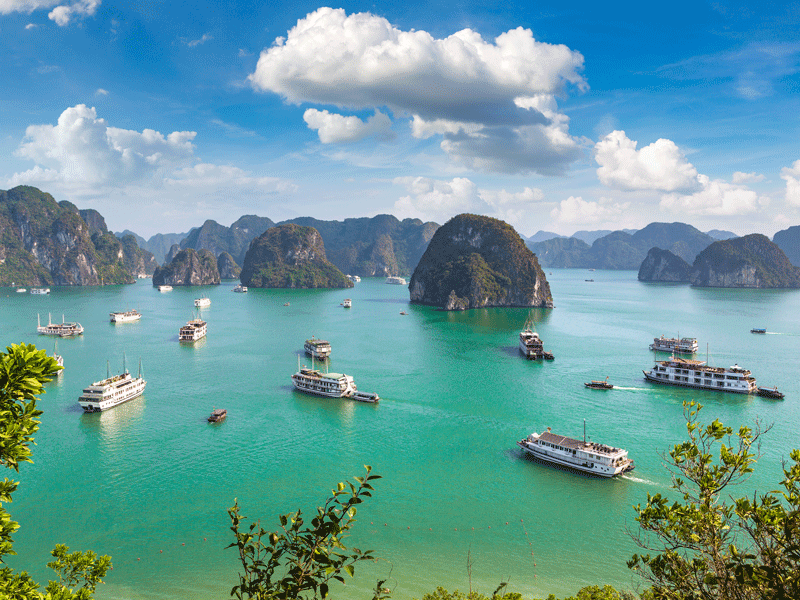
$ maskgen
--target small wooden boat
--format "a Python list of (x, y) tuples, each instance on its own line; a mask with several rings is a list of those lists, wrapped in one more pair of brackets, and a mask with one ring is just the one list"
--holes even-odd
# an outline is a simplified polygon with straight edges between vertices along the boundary
[(546, 351), (542, 351), (542, 356), (545, 360), (552, 361), (555, 359), (554, 355), (551, 353)]
[(376, 403), (381, 399), (377, 393), (372, 393), (357, 391), (355, 391), (351, 397), (354, 400), (362, 402), (372, 403)]
[(778, 399), (783, 399), (785, 395), (778, 391), (777, 387), (771, 387), (773, 388), (765, 387), (757, 387), (757, 395), (764, 397)]
[(400, 311), (400, 313), (398, 314), (403, 315), (407, 315), (409, 314), (405, 311)]
[(751, 333), (760, 334), (766, 334), (767, 332), (766, 328), (752, 328), (751, 331)]
[(590, 382), (584, 384), (587, 388), (596, 389), (613, 389), (614, 386), (608, 382), (608, 376), (606, 379), (602, 381), (593, 380)]
[(227, 409), (214, 409), (208, 418), (208, 422), (219, 422), (224, 420), (227, 416)]

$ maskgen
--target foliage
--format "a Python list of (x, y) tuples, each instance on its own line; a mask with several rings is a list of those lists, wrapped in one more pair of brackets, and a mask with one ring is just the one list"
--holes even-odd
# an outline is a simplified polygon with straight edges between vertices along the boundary
[(693, 285), (707, 286), (712, 272), (723, 275), (749, 267), (754, 270), (762, 288), (800, 288), (800, 270), (793, 265), (780, 248), (762, 234), (752, 234), (743, 237), (715, 242), (698, 255), (693, 266)]
[[(20, 463), (32, 462), (30, 447), (39, 425), (38, 417), (42, 414), (36, 407), (36, 398), (44, 392), (43, 386), (61, 367), (43, 350), (37, 350), (34, 345), (19, 344), (7, 347), (5, 353), (0, 353), (0, 465), (18, 472)], [(38, 593), (38, 586), (26, 572), (16, 573), (8, 566), (0, 567), (0, 597), (12, 599), (75, 600), (89, 600), (96, 588), (112, 565), (108, 556), (97, 557), (93, 552), (69, 554), (67, 546), (59, 545), (51, 552), (56, 561), (47, 564), (59, 575), (59, 582), (50, 581), (44, 594)], [(2, 505), (11, 502), (19, 483), (5, 478), (0, 484), (0, 563), (5, 563), (3, 556), (14, 555), (12, 535), (19, 527)], [(80, 584), (78, 591), (71, 589)]]
[[(271, 533), (262, 528), (257, 520), (245, 528), (237, 501), (228, 512), (232, 522), (231, 529), (236, 539), (228, 548), (237, 548), (243, 571), (239, 576), (239, 584), (232, 589), (231, 594), (234, 598), (263, 600), (272, 599), (288, 600), (298, 598), (324, 599), (328, 596), (331, 579), (344, 583), (344, 573), (354, 576), (354, 566), (361, 561), (374, 560), (372, 551), (345, 547), (344, 540), (355, 521), (357, 506), (370, 496), (373, 488), (370, 482), (381, 478), (371, 474), (371, 467), (366, 466), (366, 476), (354, 478), (359, 485), (339, 483), (323, 506), (318, 508), (310, 526), (306, 525), (301, 511), (280, 516), (280, 529)], [(372, 600), (378, 600), (385, 597), (383, 585), (386, 581), (378, 581)]]
[(729, 487), (746, 480), (756, 459), (753, 450), (763, 432), (743, 426), (735, 433), (717, 420), (705, 427), (697, 421), (701, 407), (693, 402), (684, 405), (689, 439), (669, 451), (674, 487), (683, 500), (671, 503), (662, 495), (648, 496), (647, 505), (635, 507), (640, 528), (633, 538), (642, 549), (658, 554), (635, 554), (629, 562), (629, 567), (640, 572), (652, 586), (653, 597), (658, 600), (760, 600), (800, 598), (800, 451), (791, 452), (792, 465), (784, 466), (783, 492), (771, 491), (751, 499), (744, 497), (727, 502), (722, 499)]
[[(500, 595), (506, 584), (501, 584), (490, 597), (480, 593), (471, 591), (465, 594), (459, 591), (450, 592), (439, 586), (434, 592), (423, 595), (422, 600), (522, 600), (521, 594), (508, 592)], [(578, 591), (577, 595), (568, 597), (562, 600), (633, 600), (637, 597), (629, 592), (619, 592), (611, 586), (607, 585), (602, 587), (594, 585), (585, 587)], [(558, 600), (554, 595), (550, 594), (546, 600)]]

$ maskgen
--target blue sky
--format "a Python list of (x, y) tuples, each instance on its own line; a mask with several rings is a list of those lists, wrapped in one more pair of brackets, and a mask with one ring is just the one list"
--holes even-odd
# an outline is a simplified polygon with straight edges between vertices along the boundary
[(684, 221), (701, 228), (772, 234), (800, 220), (800, 3), (693, 2), (678, 3), (426, 2), (337, 4), (227, 1), (210, 4), (148, 0), (0, 0), (0, 190), (26, 183), (103, 214), (112, 230), (131, 229), (143, 235), (187, 230), (210, 218), (227, 225), (245, 213), (279, 220), (306, 215), (328, 220), (385, 213), (440, 222), (466, 210), (505, 219), (527, 236), (541, 229), (567, 234), (582, 229), (638, 228), (652, 221)]

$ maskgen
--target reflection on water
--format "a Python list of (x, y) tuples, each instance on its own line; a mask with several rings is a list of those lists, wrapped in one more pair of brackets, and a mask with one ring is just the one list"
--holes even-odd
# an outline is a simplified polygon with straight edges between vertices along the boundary
[(82, 429), (95, 430), (100, 433), (100, 438), (111, 451), (125, 445), (125, 435), (129, 430), (136, 429), (143, 417), (146, 405), (146, 393), (138, 397), (105, 411), (92, 413), (84, 413), (80, 416)]

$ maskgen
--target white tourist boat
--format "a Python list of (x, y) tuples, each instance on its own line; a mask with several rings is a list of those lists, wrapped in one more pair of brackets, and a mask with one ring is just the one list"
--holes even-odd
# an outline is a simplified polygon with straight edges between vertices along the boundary
[(354, 283), (358, 283), (362, 280), (361, 279), (359, 276), (355, 275), (349, 275), (349, 274), (345, 276), (352, 281)]
[(727, 368), (707, 366), (706, 361), (691, 360), (673, 357), (669, 360), (657, 362), (650, 371), (643, 371), (645, 378), (650, 382), (686, 387), (729, 392), (749, 394), (757, 391), (756, 379), (752, 377), (750, 371), (736, 365)]
[(350, 298), (346, 298), (341, 304), (344, 308), (351, 308), (352, 306), (352, 301)]
[(128, 311), (120, 312), (114, 312), (110, 313), (110, 322), (115, 323), (135, 322), (140, 320), (142, 315), (138, 310), (134, 309)]
[(48, 324), (44, 326), (41, 323), (40, 317), (37, 313), (37, 332), (42, 335), (52, 335), (62, 337), (71, 337), (83, 334), (84, 330), (81, 324), (76, 322), (70, 323), (65, 322), (62, 314), (62, 323), (52, 323), (51, 315), (48, 313)]
[(139, 396), (143, 393), (146, 383), (142, 375), (140, 360), (138, 376), (134, 378), (124, 366), (122, 373), (93, 383), (85, 389), (79, 398), (79, 403), (85, 412), (98, 412), (106, 410)]
[(655, 351), (665, 352), (673, 354), (693, 354), (698, 352), (698, 344), (696, 338), (666, 338), (663, 334), (658, 338), (654, 338), (654, 342), (649, 347), (650, 350)]
[(325, 360), (331, 355), (331, 347), (329, 342), (325, 340), (317, 339), (313, 335), (311, 339), (305, 341), (304, 348), (306, 354), (317, 360)]
[(375, 403), (380, 400), (378, 394), (358, 391), (352, 376), (338, 373), (325, 373), (314, 368), (300, 367), (298, 371), (292, 375), (292, 380), (296, 389), (305, 393), (332, 398), (350, 398), (357, 401)]
[(56, 362), (62, 369), (57, 371), (54, 376), (61, 376), (63, 372), (64, 360), (62, 356), (57, 353), (57, 343), (54, 348), (54, 352), (52, 356), (56, 361)]
[(407, 285), (407, 281), (403, 278), (398, 276), (389, 276), (385, 281), (386, 284), (401, 285)]
[(194, 303), (195, 307), (207, 307), (211, 305), (211, 300), (207, 297), (202, 297), (204, 298), (199, 298), (194, 300)]
[(45, 295), (50, 294), (50, 288), (31, 288), (30, 293), (30, 294), (35, 295)]
[(170, 285), (159, 285), (158, 288), (159, 292), (163, 292), (172, 291), (173, 289), (174, 288)]
[(16, 291), (16, 293), (23, 293), (27, 292), (27, 289), (25, 288), (17, 288)]
[(241, 284), (237, 284), (232, 290), (233, 292), (242, 293), (247, 293), (249, 289), (245, 286)]
[(181, 327), (179, 333), (179, 342), (195, 342), (205, 337), (207, 332), (207, 323), (200, 318), (196, 318), (187, 322), (187, 324)]
[(523, 451), (540, 460), (602, 477), (608, 478), (619, 475), (634, 469), (634, 462), (628, 458), (628, 452), (623, 449), (586, 441), (584, 421), (584, 437), (582, 441), (554, 434), (548, 426), (546, 433), (534, 433), (516, 443)]
[(550, 360), (554, 359), (553, 354), (543, 350), (543, 342), (537, 333), (526, 327), (519, 335), (519, 347), (524, 356), (530, 360), (539, 360), (543, 359)]

